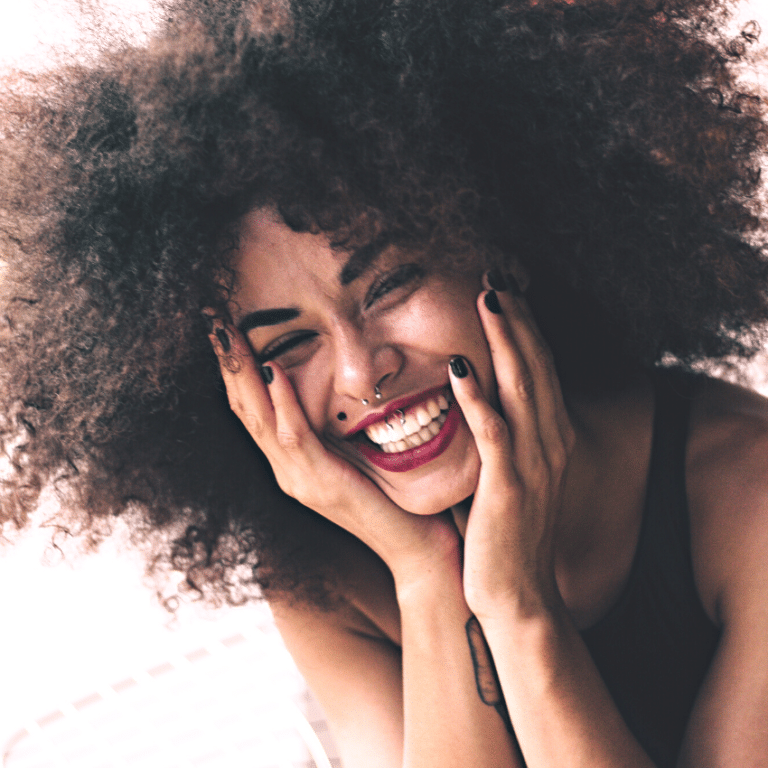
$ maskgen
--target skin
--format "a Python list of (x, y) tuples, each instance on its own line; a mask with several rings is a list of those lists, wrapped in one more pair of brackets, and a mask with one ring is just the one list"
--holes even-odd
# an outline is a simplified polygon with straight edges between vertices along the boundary
[[(486, 396), (491, 398), (496, 386), (490, 354), (474, 304), (480, 285), (480, 275), (449, 280), (437, 274), (414, 280), (384, 295), (365, 310), (366, 295), (377, 280), (413, 260), (413, 256), (386, 250), (369, 271), (346, 286), (340, 285), (339, 274), (349, 255), (331, 252), (324, 237), (294, 233), (267, 211), (256, 211), (243, 220), (242, 247), (234, 266), (239, 276), (230, 306), (235, 325), (253, 309), (300, 307), (303, 314), (291, 322), (252, 330), (246, 335), (252, 349), (258, 353), (280, 340), (303, 331), (314, 331), (320, 335), (274, 360), (290, 382), (310, 427), (325, 447), (348, 460), (377, 485), (397, 505), (412, 513), (428, 515), (437, 513), (473, 494), (481, 465), (471, 432), (463, 419), (449, 449), (431, 464), (406, 473), (387, 472), (372, 465), (344, 437), (356, 424), (390, 400), (448, 384), (448, 361), (458, 354), (470, 361)], [(373, 386), (383, 378), (384, 400), (381, 405), (373, 398)], [(344, 422), (336, 418), (339, 411), (348, 414)]]
[[(355, 538), (331, 544), (339, 564), (339, 607), (328, 612), (276, 599), (272, 607), (286, 644), (326, 709), (348, 767), (520, 766), (518, 756), (498, 714), (478, 696), (464, 627), (474, 615), (487, 639), (517, 738), (529, 768), (557, 766), (651, 766), (650, 760), (624, 724), (577, 631), (602, 617), (619, 595), (631, 565), (641, 520), (650, 450), (653, 398), (646, 380), (608, 398), (563, 398), (550, 356), (523, 298), (499, 292), (500, 313), (487, 308), (488, 284), (480, 278), (427, 275), (424, 280), (368, 302), (376, 270), (343, 287), (338, 279), (345, 260), (320, 236), (295, 234), (268, 213), (256, 211), (245, 220), (231, 312), (235, 325), (252, 310), (297, 306), (302, 314), (287, 325), (249, 331), (247, 338), (228, 325), (229, 353), (212, 334), (231, 405), (270, 462), (284, 491), (352, 533)], [(680, 766), (758, 766), (768, 748), (768, 653), (757, 639), (768, 630), (768, 583), (763, 562), (768, 543), (768, 408), (763, 399), (719, 382), (702, 384), (693, 405), (687, 471), (695, 577), (705, 611), (724, 629), (724, 638), (691, 718)], [(367, 463), (347, 440), (336, 414), (344, 410), (351, 426), (392, 399), (424, 390), (448, 381), (463, 414), (453, 447), (412, 473), (386, 473)], [(271, 364), (275, 381), (265, 386), (254, 355), (289, 334), (308, 330), (319, 335)], [(409, 261), (408, 255), (392, 251), (375, 264), (385, 272)], [(458, 354), (469, 360), (471, 373), (458, 379), (447, 365)], [(385, 375), (382, 403), (362, 405)]]

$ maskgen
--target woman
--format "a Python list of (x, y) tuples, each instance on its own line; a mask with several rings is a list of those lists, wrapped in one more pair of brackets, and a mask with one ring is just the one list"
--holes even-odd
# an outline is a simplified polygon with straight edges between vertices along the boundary
[(768, 627), (768, 404), (754, 393), (692, 373), (695, 364), (755, 353), (768, 312), (758, 181), (765, 127), (760, 100), (739, 88), (733, 71), (753, 33), (729, 42), (720, 30), (728, 10), (713, 0), (656, 2), (250, 2), (209, 5), (191, 0), (167, 8), (167, 22), (146, 48), (106, 51), (93, 63), (6, 89), (3, 211), (9, 265), (3, 300), (9, 330), (3, 340), (3, 439), (12, 463), (2, 506), (7, 520), (22, 525), (44, 487), (56, 488), (66, 505), (65, 524), (97, 533), (110, 515), (126, 515), (138, 531), (173, 539), (171, 557), (193, 588), (236, 601), (257, 583), (269, 600), (288, 647), (326, 710), (347, 766), (760, 766), (768, 747), (768, 652), (762, 639)]

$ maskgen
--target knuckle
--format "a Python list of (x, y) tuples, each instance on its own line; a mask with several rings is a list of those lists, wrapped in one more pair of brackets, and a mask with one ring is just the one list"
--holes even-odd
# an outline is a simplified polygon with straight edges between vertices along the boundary
[(249, 433), (257, 442), (263, 438), (267, 431), (264, 421), (252, 413), (247, 413), (239, 417)]
[(265, 431), (265, 426), (263, 420), (253, 410), (249, 409), (238, 395), (228, 394), (228, 400), (231, 411), (235, 414), (252, 437), (257, 440), (262, 436)]
[(276, 433), (276, 440), (281, 449), (282, 449), (288, 453), (293, 453), (301, 450), (304, 442), (302, 435), (294, 431), (285, 430), (281, 430)]
[(225, 368), (228, 373), (234, 375), (238, 375), (242, 370), (242, 360), (236, 355), (230, 353), (221, 358), (221, 364), (223, 368)]
[(550, 457), (550, 466), (552, 470), (552, 474), (558, 476), (562, 474), (568, 462), (568, 452), (564, 444), (559, 444), (553, 451)]
[(553, 368), (554, 364), (552, 353), (548, 346), (538, 346), (536, 353), (536, 363), (540, 369), (547, 370)]
[(531, 401), (534, 397), (535, 386), (533, 378), (529, 372), (526, 372), (521, 375), (516, 384), (516, 392), (519, 398), (523, 401)]
[(499, 414), (494, 413), (485, 416), (480, 425), (479, 434), (484, 441), (493, 445), (501, 445), (507, 442), (509, 435), (507, 426), (504, 420)]
[(244, 407), (241, 399), (236, 395), (230, 392), (227, 393), (227, 398), (230, 408), (236, 415), (241, 416), (244, 412)]

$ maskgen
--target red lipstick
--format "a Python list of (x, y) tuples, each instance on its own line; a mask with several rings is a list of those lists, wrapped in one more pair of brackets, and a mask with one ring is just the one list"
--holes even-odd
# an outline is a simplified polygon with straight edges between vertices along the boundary
[[(386, 453), (366, 443), (360, 442), (353, 444), (370, 463), (380, 469), (391, 472), (406, 472), (421, 466), (433, 460), (447, 449), (458, 427), (462, 417), (460, 408), (455, 401), (450, 404), (445, 421), (441, 429), (435, 437), (419, 446), (397, 453)], [(381, 420), (382, 415), (362, 421), (363, 426)], [(416, 398), (410, 398), (410, 404), (426, 399), (423, 393)], [(390, 413), (401, 407), (408, 407), (399, 404), (392, 408), (386, 412)], [(432, 392), (438, 395), (444, 388), (438, 388)]]
[(369, 415), (345, 433), (344, 438), (348, 438), (372, 424), (383, 420), (387, 417), (393, 414), (398, 410), (405, 410), (412, 405), (422, 402), (442, 394), (446, 391), (447, 385), (442, 385), (411, 396), (407, 396), (394, 400), (387, 404), (386, 408), (379, 412)]

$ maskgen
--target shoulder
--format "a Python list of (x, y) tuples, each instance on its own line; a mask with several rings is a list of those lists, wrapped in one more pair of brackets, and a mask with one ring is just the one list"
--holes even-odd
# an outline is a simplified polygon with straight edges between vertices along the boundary
[(768, 609), (768, 400), (748, 389), (717, 380), (701, 379), (693, 398), (687, 457), (687, 484), (690, 512), (692, 551), (696, 578), (705, 609), (718, 624), (727, 624), (737, 616), (756, 608), (762, 612)]
[(325, 712), (345, 765), (384, 768), (402, 764), (403, 720), (399, 614), (389, 571), (375, 555), (358, 541), (340, 535), (334, 553), (335, 588), (329, 605), (319, 606), (284, 595), (268, 598), (276, 624), (291, 655)]
[(320, 540), (313, 538), (313, 546), (320, 549), (329, 569), (328, 594), (322, 604), (314, 604), (309, 597), (282, 592), (268, 595), (268, 599), (282, 632), (292, 634), (298, 630), (301, 634), (311, 624), (316, 628), (323, 624), (334, 631), (359, 633), (400, 645), (400, 617), (391, 573), (382, 560), (369, 548), (347, 532), (334, 527), (332, 532), (325, 531)]

